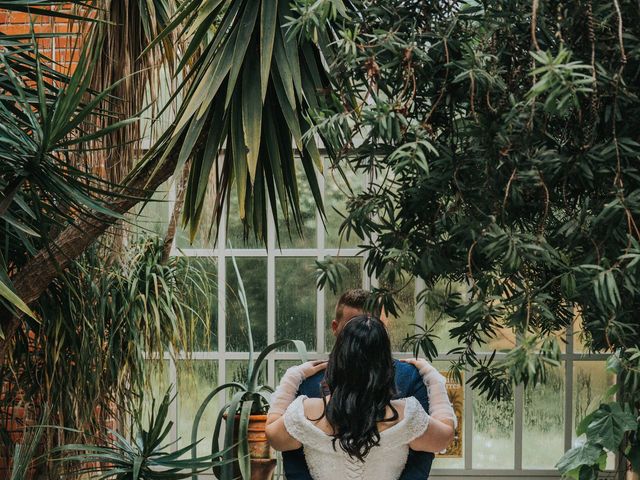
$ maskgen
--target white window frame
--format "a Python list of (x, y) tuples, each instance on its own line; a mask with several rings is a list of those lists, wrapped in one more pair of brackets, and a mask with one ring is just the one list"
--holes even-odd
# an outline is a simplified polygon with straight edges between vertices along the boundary
[[(229, 249), (226, 240), (226, 215), (223, 215), (217, 238), (216, 248), (176, 248), (175, 239), (170, 255), (179, 256), (217, 258), (217, 289), (218, 305), (216, 330), (217, 336), (217, 351), (179, 352), (174, 356), (178, 360), (216, 360), (218, 371), (217, 377), (219, 385), (230, 380), (226, 378), (226, 361), (248, 360), (248, 352), (226, 351), (226, 261), (232, 254), (236, 257), (267, 258), (267, 344), (274, 342), (276, 337), (276, 274), (275, 270), (276, 258), (310, 258), (322, 260), (328, 257), (364, 257), (359, 248), (327, 248), (325, 240), (326, 233), (320, 217), (316, 214), (316, 246), (312, 248), (276, 248), (275, 223), (269, 214), (267, 248), (237, 248)], [(464, 389), (464, 422), (463, 443), (464, 469), (433, 468), (429, 479), (442, 480), (504, 478), (516, 478), (524, 480), (545, 479), (560, 479), (557, 470), (532, 470), (523, 468), (524, 389), (521, 385), (514, 390), (514, 469), (473, 469), (473, 399), (475, 394), (467, 383)], [(574, 351), (572, 331), (567, 332), (566, 351), (560, 355), (564, 366), (565, 385), (564, 400), (564, 445), (565, 451), (573, 446), (573, 373), (575, 363), (581, 361), (605, 361), (607, 354), (587, 354)], [(325, 292), (316, 288), (316, 344), (309, 354), (310, 359), (326, 358)], [(275, 352), (270, 355), (267, 365), (267, 379), (272, 386), (276, 380), (276, 362), (280, 360), (298, 360), (295, 352)], [(167, 353), (163, 356), (168, 363), (168, 380), (175, 392), (177, 381), (177, 371), (173, 356)], [(172, 404), (171, 416), (174, 423), (170, 437), (176, 442), (179, 417), (179, 400)], [(168, 216), (170, 216), (175, 202), (175, 185), (171, 185), (168, 197)], [(416, 324), (425, 325), (425, 311), (419, 304), (416, 308)], [(375, 279), (368, 278), (363, 270), (363, 289), (376, 284)], [(454, 355), (441, 354), (434, 360), (443, 361), (456, 359)], [(416, 294), (424, 288), (424, 283), (416, 278), (415, 286)], [(324, 199), (324, 176), (318, 175), (319, 185)], [(407, 358), (411, 354), (404, 352), (396, 352), (396, 358)], [(615, 474), (611, 472), (602, 478), (615, 478)], [(491, 353), (479, 354), (480, 358), (486, 358)], [(203, 478), (213, 478), (213, 475), (202, 475)]]

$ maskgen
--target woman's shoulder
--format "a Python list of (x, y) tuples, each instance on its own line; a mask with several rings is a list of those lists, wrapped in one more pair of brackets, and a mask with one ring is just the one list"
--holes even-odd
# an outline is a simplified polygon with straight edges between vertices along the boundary
[(404, 417), (405, 410), (406, 406), (406, 398), (403, 398), (399, 399), (395, 399), (391, 401), (391, 404), (397, 412), (400, 420)]
[(406, 417), (412, 417), (421, 412), (419, 411), (423, 411), (423, 408), (419, 401), (413, 396), (392, 400), (392, 404), (397, 411), (400, 419), (404, 419)]
[(303, 399), (303, 405), (305, 416), (308, 418), (317, 418), (321, 416), (324, 411), (325, 405), (323, 399), (319, 398), (310, 398), (305, 396)]

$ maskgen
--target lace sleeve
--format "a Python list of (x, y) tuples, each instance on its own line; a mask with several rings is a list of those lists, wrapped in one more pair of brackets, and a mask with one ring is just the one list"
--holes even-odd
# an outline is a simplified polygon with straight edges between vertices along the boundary
[(284, 414), (284, 424), (287, 431), (294, 439), (303, 444), (308, 443), (307, 432), (304, 414), (304, 407), (303, 402), (306, 396), (302, 395), (298, 397), (289, 405)]
[(405, 411), (407, 442), (408, 443), (420, 436), (427, 430), (429, 423), (430, 417), (416, 398), (412, 397), (406, 398)]

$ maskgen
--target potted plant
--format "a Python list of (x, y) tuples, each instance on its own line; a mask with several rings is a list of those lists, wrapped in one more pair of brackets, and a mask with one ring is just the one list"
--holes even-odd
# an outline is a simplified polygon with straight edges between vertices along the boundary
[[(297, 340), (281, 340), (268, 345), (254, 360), (254, 349), (249, 311), (244, 286), (235, 259), (231, 257), (238, 281), (238, 295), (245, 317), (248, 335), (249, 353), (248, 367), (239, 381), (228, 382), (218, 386), (207, 395), (196, 413), (192, 430), (192, 458), (196, 458), (196, 446), (201, 419), (207, 407), (214, 398), (223, 393), (231, 392), (231, 399), (218, 412), (213, 435), (212, 452), (222, 452), (219, 457), (220, 463), (213, 468), (219, 480), (230, 480), (240, 478), (244, 480), (268, 480), (272, 478), (276, 465), (276, 460), (266, 438), (265, 429), (270, 396), (273, 391), (273, 387), (260, 383), (260, 374), (267, 358), (270, 353), (284, 346), (293, 345), (299, 353), (301, 361), (307, 361), (307, 352), (304, 342)], [(219, 440), (223, 424), (225, 428), (222, 450), (220, 449)], [(191, 480), (198, 480), (195, 472)]]

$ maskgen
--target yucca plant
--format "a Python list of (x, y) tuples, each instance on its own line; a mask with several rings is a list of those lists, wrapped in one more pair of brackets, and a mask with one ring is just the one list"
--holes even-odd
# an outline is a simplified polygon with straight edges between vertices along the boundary
[[(190, 158), (192, 166), (185, 199), (184, 222), (190, 226), (191, 238), (195, 236), (204, 205), (207, 183), (215, 181), (217, 195), (212, 206), (220, 220), (222, 203), (229, 197), (232, 186), (236, 187), (240, 216), (247, 226), (252, 226), (257, 238), (266, 239), (266, 207), (270, 203), (274, 217), (280, 211), (288, 223), (291, 218), (295, 226), (301, 226), (296, 169), (302, 167), (316, 203), (323, 205), (315, 171), (322, 171), (322, 162), (314, 137), (305, 135), (311, 126), (305, 112), (326, 103), (325, 94), (329, 85), (318, 50), (311, 42), (299, 41), (287, 33), (288, 16), (294, 15), (287, 0), (189, 0), (181, 4), (173, 21), (155, 41), (160, 42), (180, 25), (180, 36), (189, 40), (178, 70), (185, 77), (180, 87), (183, 97), (169, 141), (163, 145), (164, 155), (152, 159), (161, 164), (167, 160), (167, 153), (178, 147), (177, 169)], [(294, 156), (296, 150), (299, 155), (299, 167)], [(215, 33), (211, 33), (212, 24), (216, 25)]]
[(62, 455), (61, 462), (76, 465), (74, 472), (77, 476), (87, 475), (98, 480), (177, 480), (187, 478), (194, 472), (203, 472), (210, 467), (216, 455), (212, 455), (195, 458), (182, 458), (195, 444), (171, 451), (175, 443), (167, 440), (174, 423), (167, 420), (170, 406), (175, 398), (168, 390), (157, 408), (153, 399), (150, 417), (146, 429), (139, 422), (136, 426), (138, 431), (133, 436), (133, 440), (129, 440), (117, 432), (110, 430), (104, 431), (103, 440), (96, 445), (82, 444), (68, 444), (55, 449), (55, 453)]
[[(280, 212), (288, 224), (300, 226), (296, 169), (303, 168), (317, 205), (323, 205), (315, 173), (321, 168), (319, 152), (312, 135), (306, 135), (310, 127), (309, 111), (332, 101), (324, 63), (317, 47), (305, 38), (288, 35), (289, 16), (297, 16), (286, 1), (210, 0), (189, 0), (180, 4), (176, 14), (148, 49), (153, 49), (175, 33), (177, 45), (183, 40), (188, 43), (176, 72), (176, 78), (180, 83), (172, 97), (179, 105), (177, 117), (123, 182), (126, 188), (108, 195), (110, 209), (120, 215), (151, 196), (152, 191), (168, 179), (187, 162), (191, 163), (184, 209), (184, 220), (194, 238), (205, 204), (205, 193), (209, 184), (214, 183), (213, 216), (218, 223), (233, 186), (237, 188), (241, 217), (248, 229), (253, 228), (259, 238), (266, 238), (266, 216), (269, 211), (275, 216)], [(19, 297), (27, 306), (37, 300), (50, 283), (118, 219), (118, 215), (98, 215), (80, 210), (65, 228), (49, 231), (16, 268), (7, 267), (13, 287), (13, 300)], [(1, 324), (6, 339), (0, 339), (0, 356), (6, 353), (10, 339), (20, 327), (20, 319), (8, 316), (12, 319)], [(43, 4), (34, 0), (19, 2), (22, 9)], [(4, 2), (3, 6), (10, 8), (13, 2)]]
[(49, 66), (50, 60), (40, 53), (35, 35), (30, 42), (23, 43), (13, 36), (3, 35), (0, 31), (0, 168), (0, 230), (3, 240), (0, 262), (4, 268), (0, 277), (0, 300), (5, 308), (12, 311), (14, 306), (26, 313), (31, 313), (12, 291), (9, 275), (21, 267), (43, 244), (43, 240), (60, 230), (61, 226), (74, 220), (78, 214), (85, 213), (90, 220), (98, 214), (118, 216), (104, 204), (102, 197), (112, 191), (112, 185), (87, 168), (82, 159), (84, 146), (89, 141), (101, 138), (134, 122), (135, 117), (114, 122), (102, 129), (96, 129), (90, 134), (86, 133), (91, 113), (109, 117), (107, 111), (94, 112), (116, 84), (98, 93), (89, 87), (98, 58), (92, 51), (92, 46), (99, 41), (98, 35), (87, 38), (76, 68), (70, 76), (59, 73)]
[[(277, 341), (264, 348), (255, 359), (250, 317), (244, 285), (234, 256), (232, 261), (238, 282), (238, 297), (245, 315), (249, 348), (249, 360), (247, 369), (241, 372), (238, 378), (218, 386), (209, 393), (197, 411), (193, 424), (191, 441), (196, 442), (199, 437), (200, 422), (209, 403), (220, 394), (229, 393), (231, 398), (218, 412), (212, 439), (212, 452), (219, 451), (221, 431), (224, 423), (225, 429), (222, 452), (219, 456), (220, 464), (215, 468), (217, 477), (222, 480), (237, 478), (238, 472), (244, 480), (251, 479), (252, 459), (249, 446), (248, 429), (252, 415), (264, 415), (268, 409), (272, 387), (262, 383), (261, 377), (268, 355), (275, 350), (290, 345), (295, 347), (302, 361), (307, 360), (307, 350), (303, 341), (289, 339)], [(195, 445), (192, 449), (192, 458), (197, 458)], [(194, 472), (193, 480), (197, 480)]]

